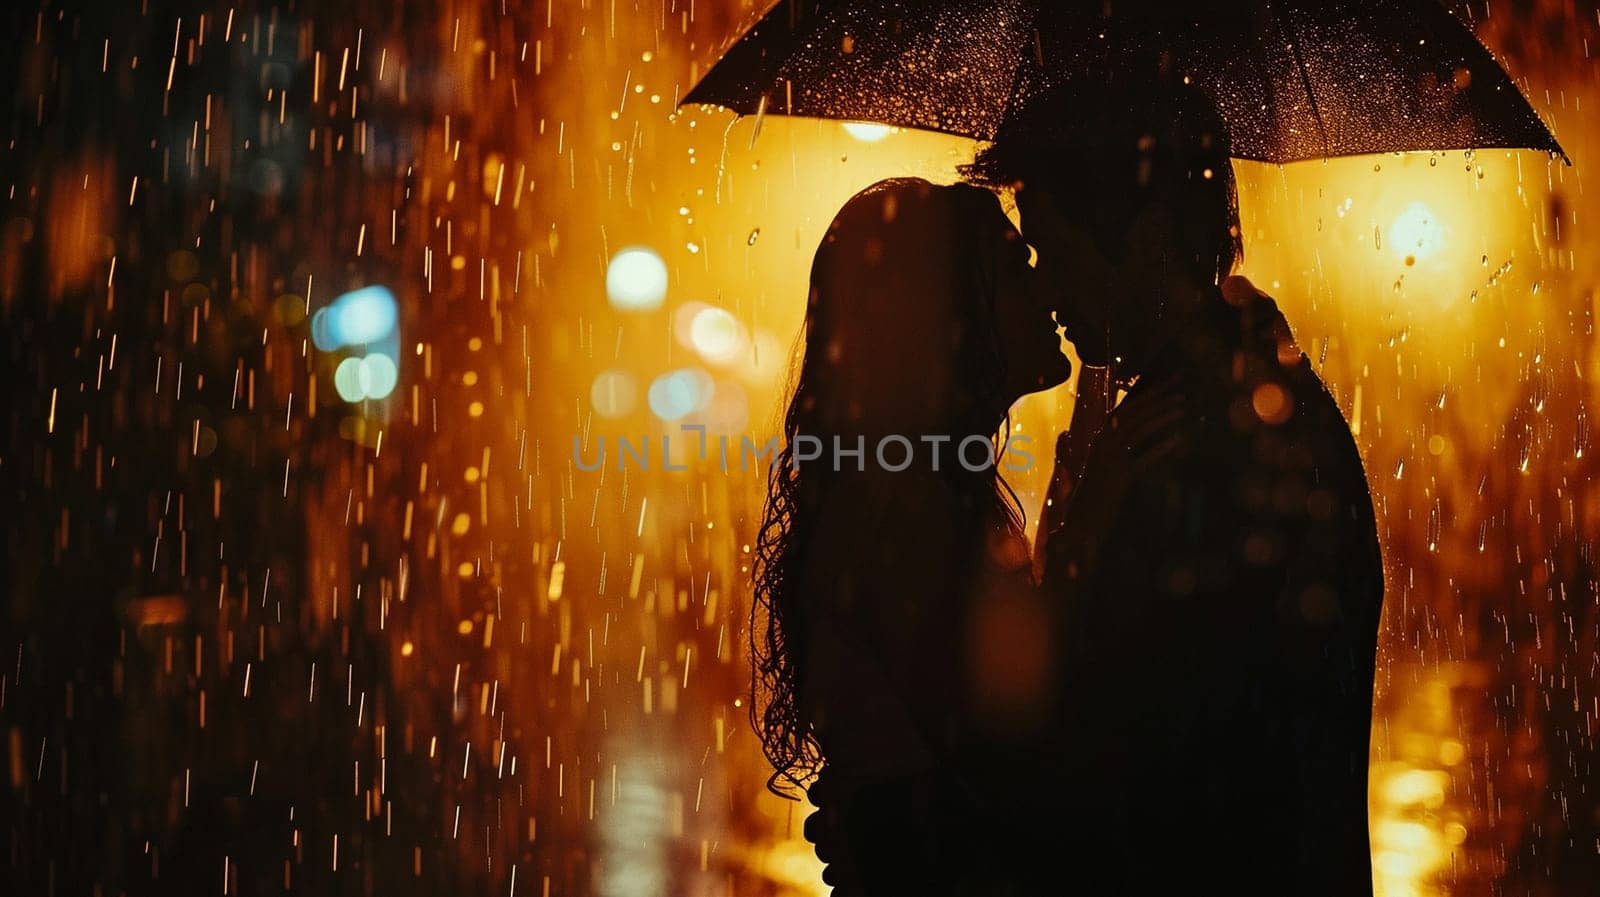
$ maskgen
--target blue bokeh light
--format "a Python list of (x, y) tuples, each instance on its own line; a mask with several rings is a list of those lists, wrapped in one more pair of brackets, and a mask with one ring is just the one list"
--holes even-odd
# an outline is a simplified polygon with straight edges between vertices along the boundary
[(708, 372), (697, 368), (683, 368), (658, 376), (649, 387), (647, 398), (652, 413), (662, 420), (675, 421), (703, 408), (711, 401), (714, 383)]
[(314, 313), (311, 322), (312, 339), (315, 346), (321, 351), (333, 351), (343, 347), (366, 345), (379, 342), (395, 332), (398, 321), (398, 306), (394, 294), (385, 286), (374, 285), (343, 293), (328, 306)]

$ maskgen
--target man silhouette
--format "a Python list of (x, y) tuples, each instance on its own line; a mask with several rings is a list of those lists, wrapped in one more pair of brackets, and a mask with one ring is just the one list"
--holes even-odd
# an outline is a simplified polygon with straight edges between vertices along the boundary
[[(1064, 611), (1062, 705), (1057, 732), (1063, 804), (1076, 862), (1039, 886), (1095, 894), (1371, 894), (1366, 789), (1375, 645), (1384, 585), (1369, 488), (1349, 428), (1271, 300), (1231, 273), (1242, 252), (1227, 135), (1211, 103), (1187, 87), (1113, 85), (1114, 105), (1058, 91), (1041, 93), (971, 166), (975, 181), (1015, 186), (1024, 236), (1038, 250), (1038, 271), (1059, 293), (1058, 317), (1086, 365), (1100, 366), (1128, 395), (1083, 453), (1064, 444), (1041, 531), (1044, 587)], [(1152, 434), (1139, 442), (1104, 438), (1109, 431), (1144, 427)]]

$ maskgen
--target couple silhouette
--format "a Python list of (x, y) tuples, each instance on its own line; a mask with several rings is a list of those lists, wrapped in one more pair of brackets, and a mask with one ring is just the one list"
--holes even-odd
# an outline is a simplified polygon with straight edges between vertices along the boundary
[[(816, 809), (804, 826), (837, 897), (896, 895), (1197, 894), (1370, 895), (1366, 778), (1382, 568), (1369, 490), (1349, 428), (1271, 299), (1232, 273), (1243, 253), (1227, 133), (1210, 101), (1183, 85), (1153, 82), (1107, 103), (1064, 92), (1043, 93), (965, 169), (966, 184), (886, 180), (851, 198), (832, 223), (814, 258), (801, 356), (784, 422), (785, 435), (841, 441), (981, 437), (1003, 447), (1014, 401), (1069, 378), (1058, 325), (1084, 365), (1071, 426), (1060, 437), (1036, 547), (1026, 543), (1020, 506), (995, 464), (975, 469), (918, 456), (904, 470), (785, 456), (775, 465), (757, 547), (753, 717), (774, 770), (773, 788), (803, 788)], [(994, 188), (1013, 189), (1022, 233), (1010, 224)]]

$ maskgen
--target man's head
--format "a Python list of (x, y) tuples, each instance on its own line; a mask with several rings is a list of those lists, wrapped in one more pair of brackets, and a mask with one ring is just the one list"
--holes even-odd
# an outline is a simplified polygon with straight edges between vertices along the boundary
[(1184, 84), (1150, 81), (1104, 86), (1099, 97), (1062, 89), (1042, 91), (1028, 101), (966, 171), (970, 180), (990, 186), (1015, 187), (1024, 237), (1038, 250), (1040, 267), (1059, 285), (1058, 317), (1086, 363), (1105, 364), (1118, 358), (1137, 366), (1167, 325), (1180, 321), (1201, 289), (1227, 277), (1243, 254), (1227, 132), (1213, 104), (1199, 91)]

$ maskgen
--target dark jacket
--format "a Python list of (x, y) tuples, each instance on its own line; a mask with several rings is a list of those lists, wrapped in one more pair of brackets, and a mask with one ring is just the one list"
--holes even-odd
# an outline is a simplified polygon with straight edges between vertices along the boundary
[(1366, 788), (1375, 651), (1383, 589), (1382, 565), (1368, 486), (1350, 430), (1270, 299), (1262, 295), (1235, 308), (1218, 293), (1196, 322), (1133, 386), (1121, 408), (1135, 408), (1141, 391), (1172, 389), (1183, 395), (1184, 410), (1170, 433), (1178, 447), (1149, 466), (1136, 465), (1112, 440), (1100, 439), (1090, 451), (1083, 480), (1108, 500), (1073, 502), (1046, 540), (1044, 588), (1063, 602), (1065, 639), (1060, 784), (1071, 858), (1051, 891), (1098, 894), (1371, 895)]

